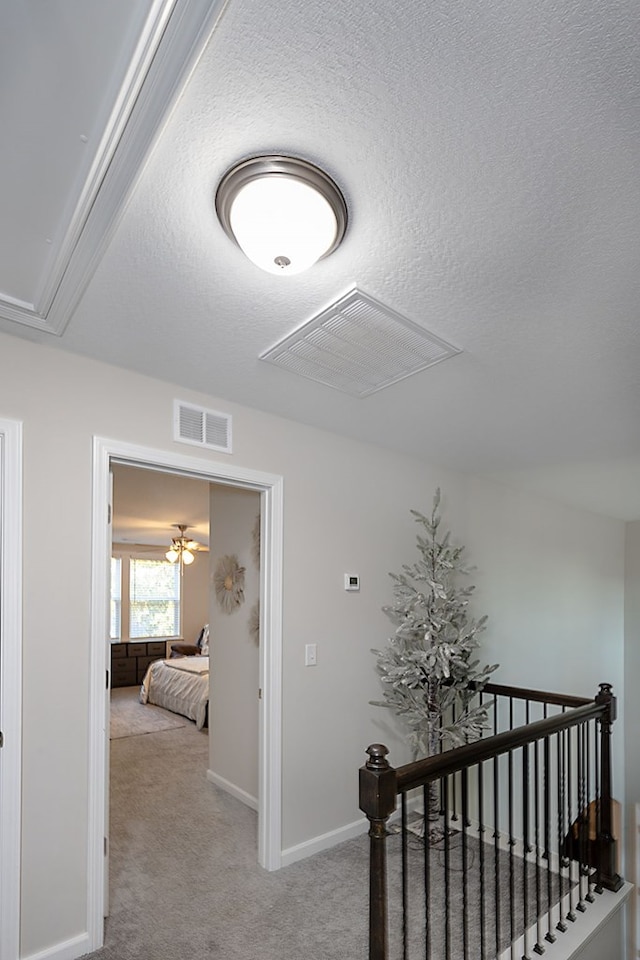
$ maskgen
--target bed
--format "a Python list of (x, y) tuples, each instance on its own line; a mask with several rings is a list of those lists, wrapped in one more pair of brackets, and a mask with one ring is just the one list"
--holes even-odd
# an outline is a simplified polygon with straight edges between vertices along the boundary
[(187, 656), (173, 659), (155, 661), (149, 665), (143, 680), (140, 691), (140, 701), (144, 704), (148, 703), (157, 705), (195, 721), (197, 729), (202, 729), (207, 721), (209, 693), (209, 656)]

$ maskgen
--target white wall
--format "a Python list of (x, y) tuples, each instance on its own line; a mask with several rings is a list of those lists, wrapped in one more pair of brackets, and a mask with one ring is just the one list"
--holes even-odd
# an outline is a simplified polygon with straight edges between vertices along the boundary
[[(478, 567), (476, 607), (491, 617), (484, 643), (488, 658), (505, 664), (500, 676), (509, 681), (589, 694), (602, 678), (622, 689), (623, 525), (509, 492), (507, 488), (441, 471), (420, 460), (404, 457), (56, 350), (0, 334), (0, 416), (24, 421), (24, 718), (22, 952), (24, 958), (80, 935), (86, 929), (87, 835), (87, 692), (89, 685), (91, 462), (93, 435), (185, 454), (185, 446), (172, 441), (172, 401), (176, 397), (232, 413), (234, 417), (235, 464), (284, 476), (283, 737), (283, 847), (292, 848), (358, 819), (357, 772), (369, 742), (386, 742), (396, 765), (408, 758), (395, 717), (367, 702), (381, 694), (371, 649), (384, 643), (391, 629), (380, 608), (392, 598), (388, 574), (415, 556), (415, 526), (408, 509), (429, 510), (435, 486), (442, 485), (447, 521)], [(318, 666), (304, 668), (304, 644), (318, 645)], [(360, 593), (344, 592), (343, 573), (360, 574)], [(223, 458), (191, 447), (188, 452), (211, 462)], [(67, 536), (71, 514), (74, 536)]]
[(524, 663), (529, 687), (588, 696), (597, 692), (599, 682), (611, 682), (620, 698), (623, 694), (624, 524), (531, 497), (473, 477), (466, 483), (467, 541), (473, 546), (471, 557), (478, 569), (470, 579), (477, 585), (477, 605), (491, 617), (484, 645), (488, 655), (501, 662), (500, 681), (522, 684)]
[(260, 493), (212, 484), (210, 500), (211, 545), (210, 564), (212, 573), (221, 557), (236, 556), (244, 570), (244, 603), (231, 612), (224, 612), (217, 600), (213, 587), (210, 596), (210, 667), (211, 694), (209, 708), (209, 767), (214, 775), (254, 801), (258, 799), (258, 716), (259, 648), (250, 634), (249, 624), (252, 607), (259, 597), (259, 570), (253, 557), (252, 536), (256, 518), (260, 511)]
[(193, 563), (184, 569), (183, 580), (183, 615), (182, 622), (184, 641), (192, 643), (196, 642), (204, 625), (208, 622), (209, 600), (209, 556), (207, 552), (198, 552)]

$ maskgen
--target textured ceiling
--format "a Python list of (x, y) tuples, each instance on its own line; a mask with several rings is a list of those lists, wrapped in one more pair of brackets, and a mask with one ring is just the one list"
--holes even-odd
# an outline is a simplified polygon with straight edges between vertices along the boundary
[[(510, 3), (505, 0), (410, 0), (394, 5), (375, 0), (287, 0), (267, 8), (254, 0), (114, 2), (112, 19), (98, 0), (32, 1), (3, 13), (0, 180), (0, 329), (390, 448), (457, 469), (492, 476), (552, 498), (627, 520), (640, 518), (640, 176), (640, 5), (635, 0)], [(213, 213), (214, 189), (228, 167), (242, 157), (264, 152), (300, 155), (322, 166), (342, 187), (349, 209), (349, 227), (341, 248), (306, 274), (277, 278), (253, 268), (223, 232)], [(355, 286), (459, 349), (461, 354), (360, 400), (259, 361), (258, 356)], [(25, 112), (47, 117), (45, 149), (25, 127)], [(123, 68), (134, 49), (139, 55), (128, 75)], [(56, 97), (43, 95), (54, 74)], [(15, 51), (29, 49), (29, 70)], [(99, 137), (98, 118), (110, 136)]]

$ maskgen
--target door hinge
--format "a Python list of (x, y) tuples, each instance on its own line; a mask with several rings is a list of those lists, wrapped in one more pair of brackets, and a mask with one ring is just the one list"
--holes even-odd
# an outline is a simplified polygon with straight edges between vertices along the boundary
[(108, 524), (110, 525), (112, 521), (112, 507), (110, 502), (108, 505)]
[(108, 838), (104, 836), (104, 856), (107, 857), (108, 855)]
[(106, 688), (108, 691), (109, 687), (109, 673), (108, 668), (105, 672), (106, 680)]
[(1, 730), (0, 733), (0, 748), (2, 748), (4, 744), (4, 736)]
[(262, 698), (262, 690), (263, 689), (259, 688), (258, 693), (258, 699), (261, 700)]

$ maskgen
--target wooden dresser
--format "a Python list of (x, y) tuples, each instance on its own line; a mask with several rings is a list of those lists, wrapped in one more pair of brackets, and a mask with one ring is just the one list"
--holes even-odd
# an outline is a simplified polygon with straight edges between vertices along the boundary
[(166, 641), (161, 640), (153, 641), (133, 641), (111, 644), (111, 688), (141, 684), (150, 662), (166, 657)]

